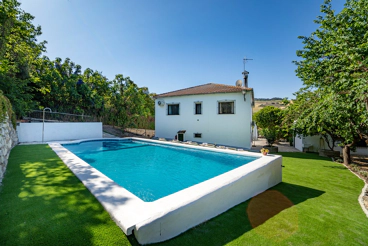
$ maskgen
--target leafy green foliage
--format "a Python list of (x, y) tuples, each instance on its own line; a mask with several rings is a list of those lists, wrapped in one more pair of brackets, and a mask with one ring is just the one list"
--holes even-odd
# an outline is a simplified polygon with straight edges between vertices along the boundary
[(11, 120), (12, 124), (15, 129), (16, 127), (16, 120), (15, 115), (12, 109), (12, 106), (10, 102), (3, 94), (1, 90), (0, 91), (0, 123), (4, 122), (4, 121), (8, 116)]
[(263, 136), (265, 137), (270, 147), (271, 146), (272, 146), (278, 138), (279, 134), (278, 129), (275, 127), (270, 127), (266, 128), (263, 128), (262, 131)]
[(266, 128), (278, 126), (281, 124), (282, 120), (282, 110), (278, 108), (271, 106), (267, 106), (262, 109), (254, 114), (254, 117), (256, 121), (258, 126), (261, 128)]
[(309, 134), (315, 133), (328, 134), (334, 139), (340, 140), (344, 149), (344, 163), (350, 163), (350, 149), (362, 138), (367, 139), (368, 119), (368, 44), (368, 21), (367, 17), (368, 5), (366, 0), (351, 0), (347, 1), (343, 10), (337, 14), (332, 10), (330, 0), (326, 0), (320, 9), (324, 16), (319, 16), (315, 22), (321, 26), (308, 37), (298, 37), (303, 40), (304, 48), (296, 53), (303, 60), (294, 62), (298, 67), (296, 71), (298, 77), (302, 79), (305, 86), (298, 94), (298, 104), (292, 108), (297, 108), (293, 116), (302, 132)]
[(10, 100), (18, 117), (33, 107), (34, 103), (32, 100), (31, 88), (29, 84), (32, 80), (30, 76), (30, 72), (33, 68), (35, 60), (40, 56), (41, 52), (45, 51), (45, 42), (38, 43), (37, 38), (41, 33), (41, 27), (36, 27), (31, 23), (34, 17), (20, 9), (19, 4), (16, 0), (3, 0), (0, 4), (0, 31), (1, 35), (0, 40), (0, 89)]
[(271, 106), (267, 106), (262, 109), (254, 114), (254, 118), (257, 123), (258, 127), (262, 128), (262, 133), (266, 139), (269, 145), (270, 145), (271, 147), (274, 142), (282, 137), (282, 128), (283, 114), (281, 109)]

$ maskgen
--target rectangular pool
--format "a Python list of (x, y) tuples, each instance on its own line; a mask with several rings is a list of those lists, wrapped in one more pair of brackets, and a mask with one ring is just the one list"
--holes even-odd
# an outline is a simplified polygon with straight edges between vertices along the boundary
[(144, 244), (163, 241), (171, 238), (201, 223), (222, 213), (232, 207), (264, 191), (282, 181), (281, 156), (273, 155), (263, 156), (257, 153), (208, 148), (197, 146), (190, 146), (176, 143), (130, 138), (109, 140), (103, 139), (85, 140), (60, 143), (49, 143), (50, 146), (107, 210), (120, 228), (129, 236), (133, 231), (139, 243)]
[(260, 157), (255, 157), (217, 152), (187, 148), (182, 146), (173, 146), (157, 143), (153, 143), (138, 141), (130, 139), (126, 140), (109, 140), (87, 141), (71, 144), (61, 145), (67, 149), (111, 179), (141, 199), (146, 202), (151, 202), (179, 191), (212, 178), (243, 165), (255, 160)]

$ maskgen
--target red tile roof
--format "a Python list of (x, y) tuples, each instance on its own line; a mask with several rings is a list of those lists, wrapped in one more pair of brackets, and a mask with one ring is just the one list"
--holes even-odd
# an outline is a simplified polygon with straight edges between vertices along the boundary
[(183, 89), (165, 93), (156, 95), (155, 97), (158, 98), (176, 96), (193, 95), (204, 94), (225, 93), (240, 92), (244, 90), (251, 91), (254, 89), (250, 88), (249, 88), (237, 86), (233, 86), (220, 84), (209, 83), (207, 84), (201, 85)]

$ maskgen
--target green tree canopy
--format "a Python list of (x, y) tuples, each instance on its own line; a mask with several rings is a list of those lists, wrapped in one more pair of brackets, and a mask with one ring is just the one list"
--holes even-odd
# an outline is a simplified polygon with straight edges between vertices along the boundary
[(268, 144), (272, 146), (272, 144), (282, 136), (282, 129), (281, 125), (283, 120), (283, 114), (281, 109), (271, 106), (267, 106), (262, 109), (254, 114), (254, 119), (257, 123), (258, 127), (262, 128), (262, 132), (268, 143)]
[[(319, 24), (319, 28), (308, 37), (298, 37), (303, 40), (304, 48), (296, 53), (302, 60), (294, 62), (298, 66), (296, 72), (298, 77), (302, 79), (305, 86), (299, 93), (299, 107), (295, 118), (301, 129), (308, 129), (309, 133), (316, 132), (320, 133), (330, 132), (331, 136), (337, 136), (342, 142), (345, 163), (350, 163), (350, 148), (354, 146), (360, 138), (367, 138), (368, 108), (368, 34), (368, 4), (367, 0), (348, 0), (343, 10), (337, 14), (332, 10), (331, 1), (326, 0), (320, 9), (324, 16), (319, 16), (315, 22)], [(311, 130), (309, 124), (315, 124)], [(308, 93), (303, 97), (301, 93)]]
[(11, 102), (15, 110), (15, 113), (19, 116), (34, 106), (32, 99), (32, 88), (28, 85), (31, 81), (30, 72), (33, 68), (34, 62), (41, 54), (45, 49), (45, 41), (38, 43), (37, 38), (41, 33), (41, 27), (36, 27), (32, 24), (33, 16), (20, 9), (20, 4), (15, 0), (4, 0), (0, 2), (0, 89)]
[(282, 120), (282, 110), (273, 106), (266, 106), (259, 111), (254, 114), (254, 118), (257, 123), (257, 125), (261, 128), (265, 128), (278, 126), (281, 124)]

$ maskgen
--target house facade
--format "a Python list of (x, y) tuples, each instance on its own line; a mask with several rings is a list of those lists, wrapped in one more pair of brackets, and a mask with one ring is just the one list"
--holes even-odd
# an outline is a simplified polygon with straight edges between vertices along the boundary
[(218, 145), (222, 145), (246, 148), (250, 148), (252, 141), (252, 108), (254, 104), (254, 98), (253, 89), (242, 86), (242, 81), (238, 80), (235, 86), (210, 83), (157, 95), (155, 101), (155, 137), (171, 139), (177, 138), (181, 141), (192, 141), (210, 143)]

